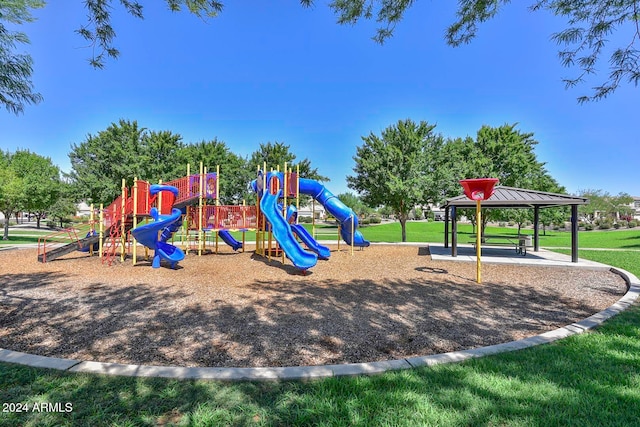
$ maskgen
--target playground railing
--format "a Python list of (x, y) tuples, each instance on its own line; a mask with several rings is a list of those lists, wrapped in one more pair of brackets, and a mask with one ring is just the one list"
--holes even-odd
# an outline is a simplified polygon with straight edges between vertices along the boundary
[(238, 230), (255, 229), (257, 226), (257, 210), (256, 206), (224, 205), (218, 206), (206, 206), (203, 210), (203, 223), (205, 227), (220, 230)]

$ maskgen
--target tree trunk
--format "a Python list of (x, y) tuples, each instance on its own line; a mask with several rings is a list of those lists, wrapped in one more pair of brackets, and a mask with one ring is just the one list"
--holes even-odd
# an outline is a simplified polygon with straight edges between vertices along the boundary
[(3, 240), (8, 240), (9, 236), (9, 215), (6, 214), (8, 213), (4, 213), (5, 217), (4, 226)]
[(400, 218), (401, 230), (401, 236), (402, 242), (406, 242), (406, 223), (407, 219), (406, 217), (402, 217)]

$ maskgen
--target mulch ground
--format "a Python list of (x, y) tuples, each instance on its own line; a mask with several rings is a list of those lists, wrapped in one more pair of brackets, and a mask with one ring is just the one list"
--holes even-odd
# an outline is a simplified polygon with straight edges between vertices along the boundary
[(388, 246), (384, 245), (350, 253), (333, 248), (332, 256), (303, 275), (287, 261), (265, 259), (250, 252), (238, 253), (222, 247), (219, 254), (190, 255), (174, 270), (167, 268), (154, 269), (144, 260), (134, 267), (130, 260), (110, 266), (79, 252), (45, 264), (37, 263), (35, 250), (0, 251), (0, 348), (56, 357), (137, 364), (228, 367), (287, 366), (375, 361), (433, 354), (490, 345), (539, 334), (585, 318), (615, 303), (627, 290), (625, 281), (610, 271), (557, 267), (530, 267), (483, 264), (483, 285), (475, 284), (475, 263), (432, 261), (426, 247)]

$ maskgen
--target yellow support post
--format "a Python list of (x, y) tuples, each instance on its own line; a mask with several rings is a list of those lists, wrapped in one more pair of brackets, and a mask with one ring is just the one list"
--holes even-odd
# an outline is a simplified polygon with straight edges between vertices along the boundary
[[(287, 209), (288, 193), (287, 166), (287, 162), (284, 163), (283, 182), (283, 216), (285, 219), (286, 222), (287, 220), (286, 215)], [(282, 264), (285, 264), (285, 257), (284, 250), (282, 250)]]
[(99, 256), (102, 261), (103, 254), (104, 226), (104, 211), (103, 204), (100, 204), (99, 221), (100, 221), (99, 228)]
[[(138, 188), (137, 177), (134, 178), (133, 195), (133, 230), (137, 227), (138, 195)], [(132, 242), (133, 246), (132, 255), (133, 258), (132, 263), (135, 267), (137, 260), (137, 240), (132, 236)]]
[(312, 199), (312, 235), (317, 241), (317, 237), (315, 223), (315, 199)]
[[(94, 206), (92, 203), (90, 206), (90, 215), (89, 222), (90, 226), (89, 231), (89, 235), (91, 235), (95, 234), (95, 217)], [(93, 244), (89, 246), (89, 255), (92, 256), (94, 255), (93, 246)]]
[(354, 240), (355, 222), (355, 216), (354, 218), (355, 213), (354, 212), (351, 216), (351, 254), (353, 257), (354, 253)]
[(482, 225), (481, 218), (481, 201), (477, 199), (476, 204), (477, 213), (476, 218), (476, 228), (477, 234), (476, 238), (477, 268), (477, 273), (476, 275), (478, 285), (481, 283), (481, 229)]
[[(162, 209), (162, 204), (163, 192), (161, 191), (157, 193), (158, 195), (157, 202), (158, 208), (158, 212), (161, 216), (163, 214)], [(158, 183), (160, 185), (162, 184), (162, 180), (159, 180)]]
[(126, 235), (125, 222), (126, 191), (126, 182), (124, 178), (122, 181), (121, 216), (121, 234), (120, 238), (121, 244), (121, 262), (124, 262), (125, 258)]
[(220, 205), (219, 204), (219, 185), (220, 169), (218, 164), (216, 167), (216, 206)]
[(204, 179), (204, 169), (203, 162), (200, 162), (200, 168), (199, 191), (199, 208), (198, 231), (198, 256), (202, 256), (203, 246), (203, 239), (204, 237), (202, 220), (203, 214), (203, 201)]
[[(245, 230), (247, 229), (246, 218), (246, 209), (243, 209), (243, 230)], [(242, 234), (242, 251), (244, 254), (245, 250), (245, 243), (246, 231), (243, 231)], [(246, 207), (246, 202), (243, 198), (243, 207)]]
[[(266, 219), (263, 215), (263, 227), (262, 240), (263, 256), (266, 249), (267, 249), (266, 244), (266, 240), (267, 236), (266, 229), (267, 225), (266, 224)], [(263, 162), (263, 194), (267, 191), (266, 182), (267, 184), (266, 162)]]

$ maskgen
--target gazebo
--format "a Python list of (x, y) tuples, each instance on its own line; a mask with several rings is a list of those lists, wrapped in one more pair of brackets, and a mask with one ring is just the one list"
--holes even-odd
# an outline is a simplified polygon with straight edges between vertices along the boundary
[[(534, 229), (533, 241), (534, 251), (539, 251), (539, 212), (540, 208), (559, 206), (571, 206), (571, 256), (572, 262), (578, 262), (578, 206), (589, 203), (588, 198), (525, 189), (502, 186), (496, 186), (491, 197), (481, 203), (483, 208), (534, 208), (534, 214), (533, 231)], [(457, 256), (457, 231), (456, 208), (475, 208), (476, 202), (467, 198), (464, 194), (447, 200), (444, 207), (445, 213), (445, 239), (444, 244), (445, 248), (449, 247), (449, 222), (451, 218), (451, 253), (453, 257)]]

